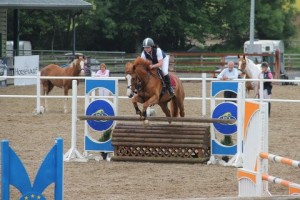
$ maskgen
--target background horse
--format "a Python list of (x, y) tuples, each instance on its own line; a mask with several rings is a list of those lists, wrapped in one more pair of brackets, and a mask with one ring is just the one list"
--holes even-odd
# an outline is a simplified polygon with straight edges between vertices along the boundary
[[(178, 113), (183, 118), (185, 114), (184, 109), (184, 101), (185, 95), (182, 83), (178, 77), (174, 74), (170, 73), (171, 82), (174, 81), (175, 83), (175, 87), (174, 91), (176, 96), (170, 96), (166, 89), (163, 88), (163, 84), (158, 73), (157, 69), (150, 69), (150, 62), (138, 57), (134, 63), (128, 62), (125, 66), (126, 79), (128, 84), (127, 90), (127, 94), (130, 98), (133, 97), (132, 102), (135, 108), (137, 114), (143, 117), (146, 117), (146, 109), (150, 106), (158, 104), (167, 117), (178, 117)], [(143, 105), (143, 113), (138, 107), (137, 102), (142, 103)], [(170, 110), (168, 107), (168, 102), (170, 102)], [(162, 93), (163, 89), (165, 91)], [(136, 93), (136, 95), (133, 94)]]
[[(48, 65), (41, 70), (41, 76), (75, 76), (84, 75), (84, 58), (79, 58), (73, 60), (68, 67), (64, 68), (61, 68), (60, 66), (53, 64)], [(54, 86), (65, 89), (64, 90), (64, 95), (67, 96), (68, 94), (68, 90), (73, 88), (72, 87), (72, 80), (70, 79), (41, 79), (42, 89), (43, 90), (42, 94), (44, 95), (48, 95), (53, 88)], [(64, 113), (67, 113), (67, 98), (65, 98), (64, 103)], [(45, 106), (45, 111), (48, 111), (47, 98), (45, 98), (45, 103), (44, 108)], [(79, 84), (79, 81), (76, 83)]]
[[(244, 78), (249, 79), (258, 79), (261, 72), (261, 69), (260, 64), (256, 64), (251, 60), (244, 55), (243, 57), (241, 57), (238, 55), (239, 60), (238, 65), (238, 69), (241, 70), (242, 74), (244, 74)], [(252, 81), (254, 82), (247, 81), (246, 84), (246, 91), (249, 95), (250, 90), (254, 90), (255, 94), (254, 98), (255, 97), (257, 96), (259, 83), (258, 81)]]

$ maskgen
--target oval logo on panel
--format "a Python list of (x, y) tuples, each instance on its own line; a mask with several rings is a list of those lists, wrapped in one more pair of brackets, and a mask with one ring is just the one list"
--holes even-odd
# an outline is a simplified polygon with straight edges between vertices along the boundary
[[(217, 106), (215, 108), (212, 114), (212, 118), (223, 119), (232, 119), (237, 120), (237, 106), (235, 103), (231, 102), (223, 102), (225, 103), (221, 103)], [(230, 124), (222, 123), (218, 123), (214, 122), (213, 124), (216, 130), (222, 134), (226, 135), (230, 135), (236, 133), (237, 129), (237, 127), (236, 123)]]
[[(91, 116), (115, 116), (115, 112), (113, 107), (110, 101), (102, 99), (100, 100), (96, 100), (90, 103), (87, 109), (86, 110), (86, 115)], [(99, 131), (104, 131), (109, 129), (113, 126), (114, 120), (87, 120), (87, 122), (92, 129)]]

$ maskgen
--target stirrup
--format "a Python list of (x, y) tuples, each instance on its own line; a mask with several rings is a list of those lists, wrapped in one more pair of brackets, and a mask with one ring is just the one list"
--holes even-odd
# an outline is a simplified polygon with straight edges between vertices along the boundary
[(175, 95), (174, 91), (172, 87), (169, 87), (168, 90), (169, 94), (171, 95), (169, 96), (174, 96)]

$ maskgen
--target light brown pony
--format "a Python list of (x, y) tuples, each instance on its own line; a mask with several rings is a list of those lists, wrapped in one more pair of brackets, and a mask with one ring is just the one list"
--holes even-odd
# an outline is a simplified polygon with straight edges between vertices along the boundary
[[(83, 75), (82, 72), (84, 72), (84, 58), (78, 58), (73, 60), (73, 61), (69, 66), (65, 68), (61, 68), (60, 66), (54, 64), (50, 64), (45, 67), (41, 70), (41, 76), (76, 76)], [(73, 88), (72, 87), (72, 79), (41, 79), (42, 89), (43, 90), (42, 94), (44, 95), (48, 95), (53, 88), (54, 86), (65, 89), (64, 90), (64, 95), (67, 96), (68, 94), (68, 90)], [(67, 98), (65, 98), (64, 103), (64, 113), (67, 113)], [(45, 98), (45, 103), (44, 107), (46, 112), (48, 111), (47, 98)], [(79, 81), (76, 83), (79, 84)]]
[[(125, 66), (126, 79), (128, 84), (127, 90), (127, 94), (130, 98), (133, 97), (132, 102), (136, 111), (136, 114), (140, 115), (142, 118), (146, 118), (146, 109), (151, 106), (158, 104), (167, 117), (178, 117), (179, 113), (181, 117), (185, 117), (184, 105), (184, 101), (185, 95), (182, 83), (178, 77), (174, 73), (169, 73), (172, 81), (172, 78), (175, 82), (176, 86), (174, 90), (176, 96), (170, 96), (166, 88), (163, 87), (163, 84), (158, 73), (157, 69), (150, 69), (150, 62), (149, 62), (139, 57), (133, 62), (135, 63), (128, 62)], [(143, 104), (143, 112), (139, 109), (137, 104), (138, 102)], [(170, 106), (171, 110), (168, 107), (168, 102), (171, 102)], [(133, 95), (135, 91), (136, 95)]]

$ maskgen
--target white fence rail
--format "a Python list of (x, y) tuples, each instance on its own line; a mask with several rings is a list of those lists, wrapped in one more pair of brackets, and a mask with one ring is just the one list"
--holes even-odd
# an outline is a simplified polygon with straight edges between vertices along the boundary
[[(0, 94), (0, 98), (36, 98), (37, 105), (36, 106), (37, 111), (41, 110), (40, 109), (40, 103), (42, 98), (72, 98), (72, 95), (66, 96), (53, 96), (55, 95), (47, 96), (41, 95), (41, 87), (40, 83), (41, 79), (77, 79), (85, 80), (87, 77), (62, 77), (52, 76), (54, 77), (49, 76), (45, 77), (41, 76), (3, 76), (3, 78), (11, 79), (15, 79), (19, 78), (24, 79), (36, 79), (36, 95), (8, 95)], [(202, 101), (202, 115), (206, 115), (206, 103), (212, 99), (206, 96), (207, 93), (206, 88), (207, 82), (219, 80), (215, 78), (206, 78), (206, 73), (202, 73), (202, 78), (179, 78), (183, 81), (197, 81), (202, 83), (202, 96), (196, 97), (186, 97), (185, 100), (198, 100)], [(260, 95), (260, 99), (248, 98), (245, 99), (249, 100), (258, 100), (262, 102), (279, 102), (296, 103), (300, 103), (300, 99), (278, 99), (274, 98), (270, 99), (263, 99), (263, 91), (264, 90), (260, 89), (259, 93)], [(290, 80), (276, 79), (272, 79), (272, 83), (282, 83), (286, 82), (300, 85), (300, 80)], [(270, 80), (262, 79), (235, 79), (239, 82), (250, 81), (259, 81), (260, 88), (263, 88), (263, 83)], [(119, 81), (125, 81), (125, 77), (110, 77), (110, 79), (116, 79)], [(127, 96), (118, 96), (119, 99), (127, 99)], [(216, 100), (223, 100), (226, 98), (216, 98)], [(79, 98), (85, 98), (85, 96), (76, 96)], [(285, 85), (281, 87), (286, 87)]]

